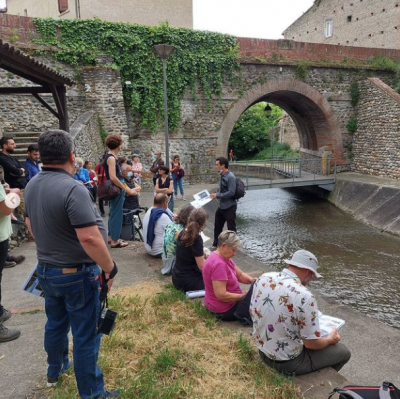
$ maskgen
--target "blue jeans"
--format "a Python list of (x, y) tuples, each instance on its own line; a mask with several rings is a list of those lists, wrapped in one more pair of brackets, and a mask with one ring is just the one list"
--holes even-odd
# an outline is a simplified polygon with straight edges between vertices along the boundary
[(174, 210), (174, 197), (172, 194), (169, 198), (169, 200), (168, 207), (171, 212), (175, 211)]
[(63, 274), (62, 269), (39, 265), (37, 267), (39, 283), (45, 295), (45, 307), (47, 318), (45, 329), (44, 344), (47, 355), (48, 366), (47, 377), (56, 378), (69, 367), (68, 352), (68, 331), (72, 328), (73, 343), (74, 369), (80, 397), (85, 399), (94, 398), (105, 394), (103, 374), (97, 364), (101, 338), (101, 334), (97, 334), (97, 326), (100, 310), (99, 290), (100, 284), (97, 278), (100, 273), (100, 268), (96, 264), (77, 266), (77, 272)]
[(125, 191), (121, 191), (121, 193), (114, 199), (109, 201), (109, 210), (108, 229), (108, 233), (114, 242), (115, 241), (119, 240), (121, 234), (123, 219), (123, 206), (125, 198)]
[(177, 196), (178, 194), (178, 187), (179, 185), (179, 189), (182, 196), (184, 196), (183, 182), (183, 178), (179, 179), (177, 177), (175, 173), (172, 174), (172, 175), (174, 191), (174, 195)]

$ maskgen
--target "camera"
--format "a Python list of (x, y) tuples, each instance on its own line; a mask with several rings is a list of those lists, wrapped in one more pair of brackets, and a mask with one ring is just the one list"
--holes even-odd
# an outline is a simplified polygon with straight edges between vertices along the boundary
[(98, 323), (97, 333), (101, 333), (104, 334), (109, 335), (115, 326), (115, 321), (117, 316), (117, 312), (111, 310), (106, 307), (104, 307), (104, 308), (101, 312)]

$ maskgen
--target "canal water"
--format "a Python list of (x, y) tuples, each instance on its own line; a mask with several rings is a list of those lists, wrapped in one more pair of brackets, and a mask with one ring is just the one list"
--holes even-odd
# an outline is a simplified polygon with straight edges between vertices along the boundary
[(287, 258), (296, 250), (301, 248), (309, 250), (317, 256), (324, 279), (312, 284), (318, 291), (396, 328), (400, 328), (400, 239), (363, 224), (329, 203), (310, 194), (277, 189), (250, 191), (239, 201), (237, 222), (238, 232), (245, 252), (266, 264), (265, 272), (271, 268), (280, 269), (286, 265), (282, 260)]

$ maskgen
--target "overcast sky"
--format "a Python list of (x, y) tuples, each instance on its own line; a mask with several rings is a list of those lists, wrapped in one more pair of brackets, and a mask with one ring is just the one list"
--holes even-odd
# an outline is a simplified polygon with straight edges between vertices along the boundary
[(231, 34), (236, 36), (275, 39), (282, 38), (282, 32), (313, 5), (314, 0), (194, 0), (194, 28), (200, 30), (207, 30)]

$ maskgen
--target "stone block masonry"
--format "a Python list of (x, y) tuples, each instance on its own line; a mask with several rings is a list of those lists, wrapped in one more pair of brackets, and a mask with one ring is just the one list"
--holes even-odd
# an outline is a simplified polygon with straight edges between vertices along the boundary
[(380, 80), (375, 78), (371, 78), (362, 82), (360, 99), (357, 109), (358, 130), (354, 135), (353, 143), (354, 163), (354, 171), (372, 175), (396, 179), (400, 179), (400, 95)]

